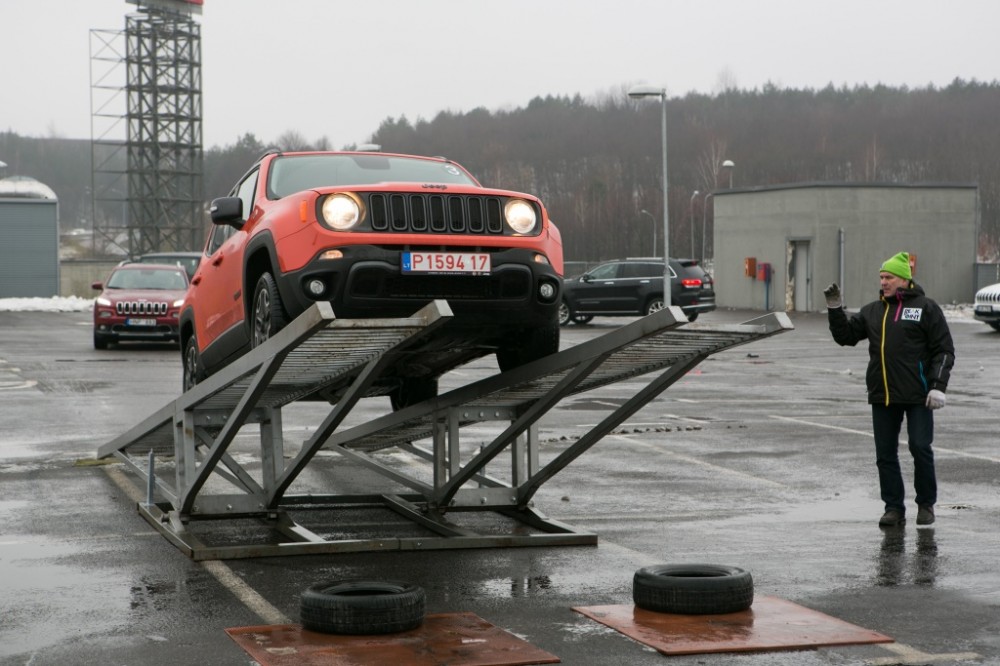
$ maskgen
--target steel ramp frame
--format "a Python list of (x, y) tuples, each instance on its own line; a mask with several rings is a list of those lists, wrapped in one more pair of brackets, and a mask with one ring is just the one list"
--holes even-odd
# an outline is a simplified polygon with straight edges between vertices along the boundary
[[(317, 304), (261, 347), (188, 392), (98, 451), (98, 457), (116, 456), (147, 482), (147, 501), (139, 504), (139, 512), (174, 544), (195, 560), (361, 551), (595, 544), (598, 536), (551, 519), (534, 508), (532, 499), (538, 488), (711, 354), (794, 328), (785, 313), (774, 313), (737, 325), (710, 326), (688, 323), (681, 309), (672, 306), (589, 341), (505, 373), (498, 374), (354, 427), (338, 430), (353, 407), (405, 348), (451, 316), (446, 302), (434, 302), (412, 318), (384, 320), (335, 320), (327, 304)], [(542, 463), (537, 422), (566, 397), (642, 375), (653, 375), (646, 385), (551, 460)], [(289, 487), (320, 450), (335, 452), (410, 492), (287, 495)], [(369, 508), (390, 509), (424, 531), (424, 535), (327, 539), (291, 517), (316, 508), (334, 512)], [(349, 382), (346, 392), (286, 465), (280, 407), (337, 382)], [(218, 545), (197, 535), (192, 523), (220, 519), (253, 519), (269, 528), (264, 542)], [(260, 424), (261, 468), (257, 477), (226, 452), (240, 428), (246, 423)], [(477, 451), (462, 450), (462, 429), (494, 421), (501, 432)], [(506, 523), (503, 531), (459, 524), (448, 517), (462, 512), (495, 515)], [(155, 455), (175, 457), (175, 483), (168, 483), (153, 467)], [(239, 493), (206, 493), (205, 484), (213, 474), (239, 489)], [(331, 349), (350, 352), (351, 361), (338, 362), (335, 373), (322, 366)], [(506, 450), (511, 458), (499, 477), (490, 475), (486, 467)], [(414, 462), (402, 468), (378, 454), (389, 448)], [(372, 350), (371, 330), (393, 331), (393, 339)], [(304, 365), (311, 368), (309, 377), (298, 376)], [(149, 450), (147, 463), (135, 458)], [(154, 493), (167, 500), (154, 503)]]

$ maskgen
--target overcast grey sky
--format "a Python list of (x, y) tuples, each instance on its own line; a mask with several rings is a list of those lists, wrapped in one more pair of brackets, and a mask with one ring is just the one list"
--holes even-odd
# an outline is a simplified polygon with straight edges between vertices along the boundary
[[(955, 78), (1000, 81), (1000, 0), (499, 0), (206, 0), (199, 20), (202, 30), (204, 140), (206, 147), (230, 144), (249, 131), (266, 144), (292, 129), (312, 141), (326, 136), (334, 147), (367, 141), (385, 117), (432, 118), (441, 110), (464, 112), (480, 106), (491, 110), (523, 107), (535, 96), (580, 94), (588, 98), (620, 91), (629, 84), (648, 83), (666, 87), (670, 95), (717, 91), (724, 80), (749, 89), (772, 82), (781, 87), (821, 88), (828, 84), (946, 85)], [(121, 30), (135, 6), (122, 0), (0, 0), (0, 128), (29, 136), (91, 137), (91, 29)]]

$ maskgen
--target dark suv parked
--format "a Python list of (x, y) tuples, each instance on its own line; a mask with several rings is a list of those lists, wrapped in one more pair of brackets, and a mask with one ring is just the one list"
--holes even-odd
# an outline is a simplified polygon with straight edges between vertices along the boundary
[[(650, 314), (664, 308), (663, 289), (664, 264), (662, 259), (621, 259), (602, 264), (579, 276), (565, 280), (560, 313), (560, 324), (564, 326), (571, 322), (585, 325), (595, 316), (633, 316)], [(716, 309), (713, 279), (695, 260), (671, 258), (671, 304), (681, 306), (690, 321), (694, 321), (700, 313)]]

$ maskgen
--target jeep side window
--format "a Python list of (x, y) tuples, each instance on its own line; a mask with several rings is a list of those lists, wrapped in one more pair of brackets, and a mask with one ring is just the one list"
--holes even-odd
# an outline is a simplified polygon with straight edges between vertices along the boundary
[(234, 228), (227, 224), (217, 224), (214, 227), (211, 235), (207, 254), (210, 255), (214, 254), (230, 236), (234, 230)]
[(254, 194), (258, 178), (259, 170), (254, 170), (245, 180), (240, 183), (236, 195), (242, 200), (243, 220), (246, 221), (252, 212), (254, 203)]

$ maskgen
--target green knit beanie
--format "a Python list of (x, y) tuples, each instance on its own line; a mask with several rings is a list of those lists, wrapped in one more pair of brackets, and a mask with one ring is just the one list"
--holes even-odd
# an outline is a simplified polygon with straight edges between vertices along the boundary
[(912, 278), (909, 256), (908, 252), (900, 252), (884, 262), (881, 267), (880, 271), (891, 273), (896, 276), (910, 281)]

